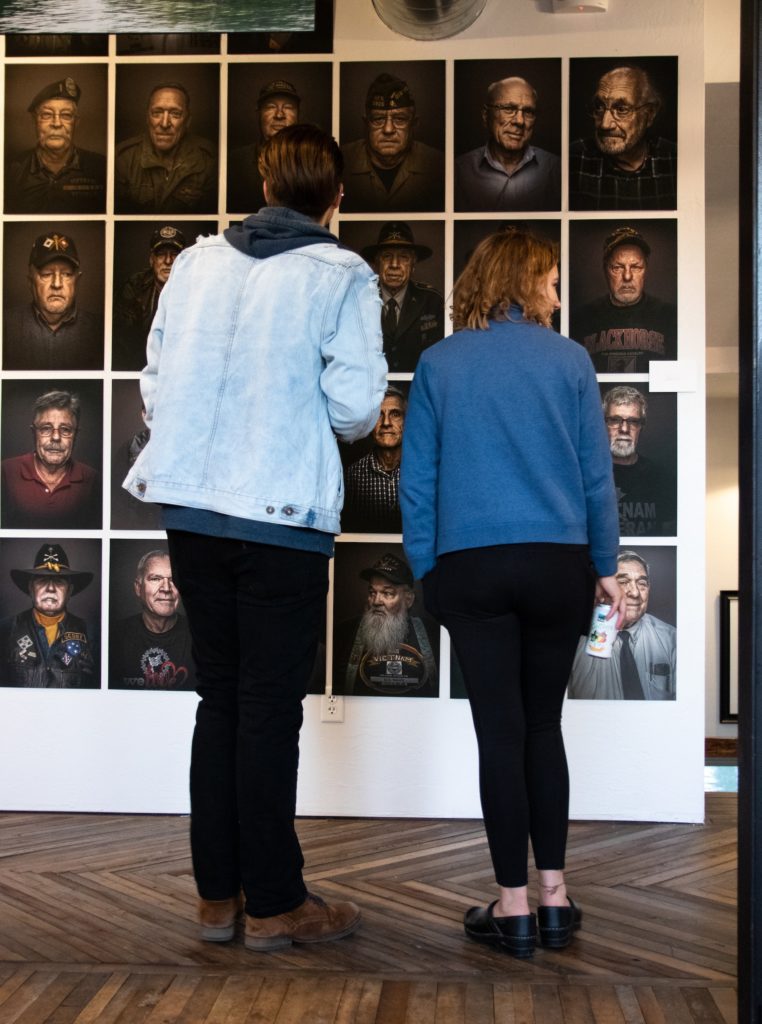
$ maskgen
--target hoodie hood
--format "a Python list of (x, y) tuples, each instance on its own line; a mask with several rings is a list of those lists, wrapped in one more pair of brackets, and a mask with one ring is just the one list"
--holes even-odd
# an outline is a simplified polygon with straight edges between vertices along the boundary
[(329, 243), (345, 248), (331, 232), (303, 214), (285, 207), (265, 207), (244, 219), (243, 224), (227, 228), (223, 233), (228, 243), (245, 254), (258, 259), (263, 259), (312, 244)]

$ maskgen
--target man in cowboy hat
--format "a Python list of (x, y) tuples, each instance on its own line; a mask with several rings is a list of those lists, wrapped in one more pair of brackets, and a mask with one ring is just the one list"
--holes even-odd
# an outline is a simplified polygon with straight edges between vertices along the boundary
[(365, 611), (360, 618), (339, 624), (335, 637), (333, 692), (358, 695), (434, 697), (439, 692), (435, 648), (438, 636), (430, 637), (423, 619), (410, 613), (415, 601), (413, 575), (406, 561), (388, 551), (368, 567), (361, 570), (359, 576), (368, 583)]
[(148, 266), (132, 274), (125, 283), (115, 304), (112, 358), (112, 370), (142, 370), (146, 362), (146, 342), (149, 330), (155, 314), (159, 298), (177, 255), (189, 244), (180, 228), (166, 224), (155, 229), (151, 234), (148, 251)]
[(32, 303), (5, 309), (3, 337), (3, 368), (14, 370), (75, 370), (103, 368), (103, 323), (92, 313), (81, 309), (77, 302), (77, 294), (82, 274), (80, 257), (73, 237), (54, 230), (38, 236), (34, 241), (29, 258), (28, 277)]
[(383, 302), (382, 323), (384, 350), (390, 372), (412, 372), (422, 351), (444, 336), (444, 305), (442, 296), (432, 286), (413, 281), (412, 276), (417, 260), (425, 260), (433, 254), (428, 246), (416, 244), (410, 225), (404, 222), (391, 222), (382, 225), (376, 244), (365, 247), (360, 253), (378, 273), (381, 297)]
[(105, 212), (106, 156), (76, 147), (75, 138), (79, 117), (80, 86), (69, 76), (42, 87), (27, 107), (33, 124), (37, 144), (8, 166), (5, 184), (5, 211), (12, 213), (76, 213)]
[(32, 598), (32, 607), (0, 623), (0, 649), (3, 661), (0, 674), (0, 686), (43, 688), (94, 688), (98, 686), (97, 660), (89, 640), (85, 621), (69, 612), (67, 606), (70, 598), (86, 588), (93, 580), (93, 573), (71, 569), (64, 547), (53, 543), (45, 543), (39, 548), (31, 569), (12, 569), (10, 574), (17, 587)]

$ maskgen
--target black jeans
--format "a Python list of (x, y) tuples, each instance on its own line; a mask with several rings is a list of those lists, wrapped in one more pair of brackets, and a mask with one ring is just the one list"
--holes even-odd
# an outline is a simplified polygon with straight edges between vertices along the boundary
[(247, 913), (261, 918), (282, 913), (301, 905), (307, 893), (302, 876), (303, 858), (294, 825), (302, 704), (314, 661), (325, 609), (328, 580), (328, 558), (318, 553), (176, 531), (167, 531), (173, 574), (188, 616), (200, 694), (191, 754), (191, 842), (194, 873), (200, 897), (211, 900), (228, 899), (244, 889)]
[(463, 673), (478, 742), (481, 803), (496, 879), (500, 886), (517, 887), (527, 884), (528, 840), (530, 836), (536, 865), (541, 870), (564, 869), (568, 824), (569, 780), (561, 727), (562, 704), (579, 636), (587, 630), (594, 596), (594, 579), (586, 547), (552, 544), (513, 544), (459, 551), (442, 556), (425, 581), (426, 606), (447, 627)]

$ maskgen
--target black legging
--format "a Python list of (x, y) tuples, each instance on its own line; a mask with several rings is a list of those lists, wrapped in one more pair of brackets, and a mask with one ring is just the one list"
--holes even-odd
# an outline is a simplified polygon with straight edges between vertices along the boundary
[(528, 840), (531, 836), (536, 866), (540, 870), (564, 869), (568, 825), (569, 781), (561, 727), (562, 704), (579, 636), (587, 629), (593, 601), (595, 581), (586, 546), (534, 543), (467, 549), (442, 556), (425, 588), (427, 606), (448, 629), (465, 679), (478, 742), (481, 803), (496, 879), (500, 886), (517, 887), (527, 885)]

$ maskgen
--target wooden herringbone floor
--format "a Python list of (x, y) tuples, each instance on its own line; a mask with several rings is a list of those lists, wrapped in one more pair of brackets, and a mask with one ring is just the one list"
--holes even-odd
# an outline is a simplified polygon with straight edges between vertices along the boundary
[(735, 937), (736, 796), (708, 793), (705, 826), (580, 823), (571, 826), (568, 882), (584, 912), (583, 928), (571, 948), (557, 953), (539, 950), (533, 961), (522, 963), (465, 939), (460, 925), (465, 908), (492, 898), (491, 869), (481, 824), (469, 821), (301, 820), (299, 827), (307, 861), (309, 885), (328, 897), (352, 897), (364, 908), (364, 925), (356, 935), (336, 943), (254, 954), (237, 942), (218, 947), (198, 941), (187, 841), (187, 818), (13, 813), (0, 815), (0, 1024), (171, 1024), (457, 1024), (729, 1024), (736, 1020)]

